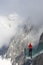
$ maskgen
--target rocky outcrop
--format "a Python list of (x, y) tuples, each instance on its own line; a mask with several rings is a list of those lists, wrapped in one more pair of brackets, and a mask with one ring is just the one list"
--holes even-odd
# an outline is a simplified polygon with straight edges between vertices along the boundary
[[(34, 65), (43, 65), (43, 53), (39, 55), (35, 58), (34, 57), (33, 64)], [(37, 52), (41, 52), (39, 51), (43, 50), (43, 32), (40, 37), (39, 44), (37, 50)]]
[(40, 37), (40, 40), (38, 41), (43, 41), (43, 32)]
[(33, 64), (31, 65), (43, 65), (43, 53), (41, 54), (35, 58), (34, 57)]

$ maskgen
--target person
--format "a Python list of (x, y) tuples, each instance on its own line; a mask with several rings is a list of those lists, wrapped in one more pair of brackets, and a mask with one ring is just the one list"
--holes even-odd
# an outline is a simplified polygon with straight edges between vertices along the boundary
[(28, 46), (29, 50), (29, 55), (32, 59), (32, 46), (31, 42)]

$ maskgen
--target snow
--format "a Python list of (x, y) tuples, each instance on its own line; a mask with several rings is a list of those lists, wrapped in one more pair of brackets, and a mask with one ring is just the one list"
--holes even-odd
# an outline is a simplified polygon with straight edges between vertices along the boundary
[(10, 59), (8, 59), (2, 58), (0, 55), (0, 65), (12, 65), (12, 63)]

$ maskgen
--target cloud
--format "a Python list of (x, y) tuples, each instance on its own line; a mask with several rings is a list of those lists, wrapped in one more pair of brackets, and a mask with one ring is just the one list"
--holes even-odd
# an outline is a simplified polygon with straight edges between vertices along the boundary
[[(34, 33), (36, 31), (39, 36), (39, 32), (41, 34), (43, 32), (43, 30), (40, 30), (42, 25), (42, 21), (41, 24), (39, 23), (36, 25), (36, 28), (35, 25), (36, 23), (34, 23), (34, 25), (33, 25), (33, 22), (30, 19), (25, 20), (25, 21), (23, 20), (23, 18), (18, 15), (18, 14), (14, 13), (14, 14), (10, 14), (9, 16), (0, 16), (0, 49), (3, 45), (9, 45), (9, 43), (16, 33), (19, 33), (18, 30), (20, 31), (21, 29), (23, 29), (24, 26), (25, 26), (26, 23), (27, 28), (26, 28), (27, 30), (23, 30), (23, 32), (26, 31), (28, 32), (28, 29), (31, 27), (31, 25), (33, 25), (34, 26), (34, 30), (33, 30), (32, 35), (34, 34), (35, 35), (36, 33)], [(41, 19), (43, 21), (43, 20)], [(30, 24), (28, 25), (28, 24)], [(31, 36), (31, 34), (30, 35)], [(37, 36), (36, 37), (37, 38)], [(24, 21), (24, 22), (23, 21)], [(43, 27), (42, 28), (43, 28)], [(39, 30), (40, 30), (40, 31)], [(32, 38), (33, 38), (33, 37)]]
[(12, 14), (8, 16), (0, 16), (0, 46), (1, 48), (4, 44), (7, 45), (8, 45), (11, 40), (11, 37), (12, 39), (17, 31), (17, 28), (20, 23), (21, 25), (22, 18), (21, 20), (20, 16), (15, 13), (16, 14)]

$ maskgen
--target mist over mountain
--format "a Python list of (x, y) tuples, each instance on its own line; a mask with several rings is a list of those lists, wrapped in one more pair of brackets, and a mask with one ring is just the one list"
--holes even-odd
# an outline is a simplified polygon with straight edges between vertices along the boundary
[[(30, 19), (27, 19), (29, 20), (24, 20), (26, 21), (22, 22), (22, 24), (18, 25), (17, 33), (16, 33), (12, 42), (10, 43), (9, 48), (6, 55), (7, 58), (11, 58), (12, 62), (13, 60), (13, 65), (15, 65), (16, 62), (20, 64), (18, 65), (22, 65), (24, 61), (23, 59), (24, 57), (24, 48), (26, 48), (30, 42), (31, 42), (33, 46), (37, 45), (39, 43), (39, 39), (41, 34), (43, 31), (43, 26), (37, 25), (36, 26), (33, 24), (32, 24)], [(12, 50), (12, 51), (11, 52), (11, 50)]]
[[(5, 54), (6, 52), (6, 58), (11, 58), (11, 59), (13, 62), (14, 65), (17, 61), (20, 65), (21, 62), (21, 65), (24, 61), (23, 62), (24, 54), (24, 48), (26, 48), (30, 42), (31, 42), (33, 46), (37, 45), (39, 43), (39, 39), (41, 34), (43, 31), (43, 25), (39, 23), (40, 24), (35, 25), (35, 22), (33, 25), (31, 18), (28, 18), (25, 20), (20, 17), (16, 14), (13, 15), (12, 13), (10, 16), (0, 17), (1, 22), (0, 23), (1, 26), (0, 27), (1, 32), (0, 33), (0, 43), (1, 43), (3, 44), (0, 44), (0, 48), (1, 52), (0, 51), (1, 54)], [(3, 45), (6, 45), (6, 47), (3, 47)], [(5, 49), (5, 53), (4, 51)], [(3, 20), (2, 21), (2, 19), (3, 19)], [(3, 49), (3, 50), (2, 51), (2, 49)]]
[[(25, 33), (25, 34), (28, 34), (30, 32), (30, 30), (32, 30), (31, 32), (32, 32), (32, 35), (36, 37), (39, 37), (40, 36), (43, 29), (43, 25), (41, 21), (41, 25), (39, 21), (38, 24), (36, 25), (37, 22), (33, 24), (32, 20), (31, 20), (31, 17), (30, 18), (29, 17), (25, 19), (22, 18), (22, 17), (20, 17), (18, 14), (15, 13), (15, 14), (10, 14), (9, 16), (0, 16), (0, 42), (1, 44), (0, 45), (1, 48), (4, 44), (9, 45), (10, 40), (11, 41), (12, 37), (14, 37), (15, 36), (15, 34), (19, 34), (19, 33)], [(36, 36), (35, 36), (36, 33)], [(29, 30), (29, 29), (31, 29)], [(30, 35), (31, 36), (31, 34)], [(43, 20), (42, 21), (43, 21)], [(39, 31), (40, 31), (40, 32)], [(1, 40), (2, 40), (2, 41)]]
[(13, 16), (12, 14), (8, 16), (0, 16), (0, 48), (4, 45), (9, 45), (9, 43), (14, 36), (17, 30), (18, 25), (19, 25), (22, 20), (19, 16), (18, 14), (17, 16), (16, 12)]

